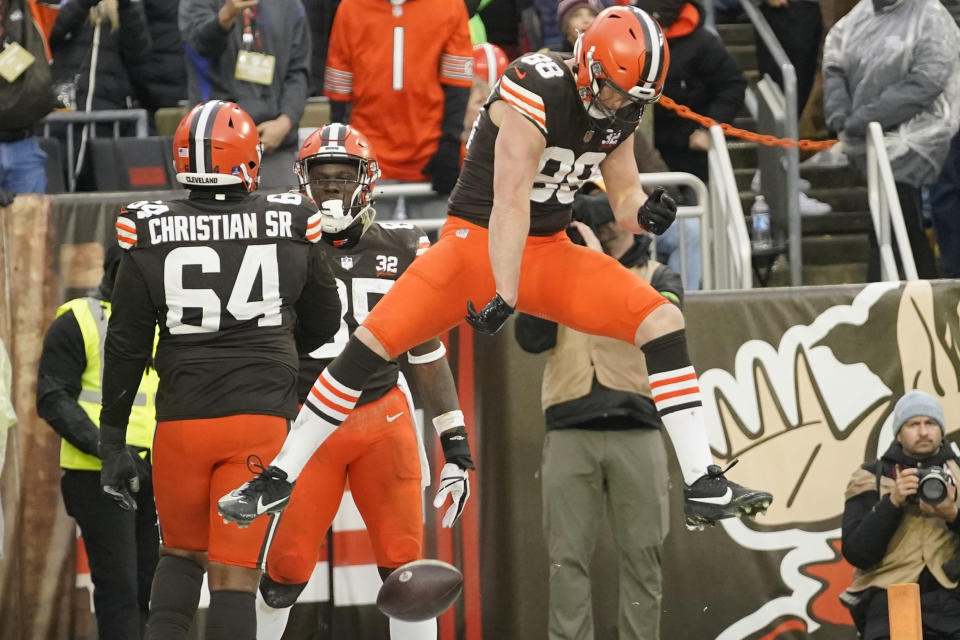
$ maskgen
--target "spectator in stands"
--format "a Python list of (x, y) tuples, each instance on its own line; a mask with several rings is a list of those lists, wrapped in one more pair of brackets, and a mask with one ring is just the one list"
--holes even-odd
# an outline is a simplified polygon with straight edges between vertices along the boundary
[[(76, 95), (75, 110), (83, 112), (126, 109), (136, 106), (136, 92), (133, 81), (135, 68), (146, 60), (152, 47), (141, 0), (65, 0), (50, 32), (54, 76), (63, 93), (63, 85), (75, 80), (75, 88), (67, 92)], [(78, 145), (66, 151), (74, 156), (74, 173), (78, 190), (93, 190), (95, 182), (87, 156), (87, 141), (90, 136), (90, 125), (83, 125)], [(111, 137), (115, 129), (112, 122), (95, 124), (97, 136)], [(125, 121), (119, 128), (122, 135), (135, 135), (135, 124)], [(56, 130), (56, 136), (66, 139), (63, 130)]]
[[(922, 278), (936, 278), (938, 273), (932, 250), (923, 229), (920, 187), (935, 182), (960, 121), (957, 106), (960, 102), (960, 29), (939, 0), (863, 0), (830, 30), (825, 43), (823, 62), (825, 119), (830, 129), (839, 133), (848, 157), (861, 172), (865, 172), (867, 126), (872, 121), (880, 122), (918, 275)], [(867, 279), (874, 282), (880, 278), (879, 253), (875, 234), (869, 234), (870, 246)]]
[(572, 52), (575, 43), (579, 34), (583, 32), (593, 21), (596, 16), (603, 8), (598, 0), (560, 0), (556, 5), (555, 17), (561, 36), (558, 45), (554, 50)]
[[(937, 238), (941, 259), (940, 264), (942, 276), (950, 278), (960, 278), (960, 201), (960, 131), (954, 136), (939, 177), (930, 190), (930, 200), (932, 219)], [(941, 0), (956, 22), (960, 27), (960, 0)]]
[(331, 31), (335, 14), (341, 0), (308, 0), (304, 4), (312, 41), (310, 65), (310, 96), (322, 96), (324, 85), (323, 79), (324, 75)]
[(535, 19), (536, 10), (531, 6), (531, 0), (495, 0), (483, 5), (477, 13), (480, 17), (485, 27), (487, 41), (497, 45), (503, 49), (511, 61), (523, 53), (539, 49), (543, 44), (539, 25), (534, 28), (530, 28), (531, 19)]
[(53, 109), (56, 104), (48, 62), (49, 54), (33, 0), (5, 0), (0, 6), (0, 38), (8, 48), (15, 43), (29, 55), (15, 54), (24, 59), (33, 58), (19, 74), (4, 74), (0, 81), (0, 206), (9, 206), (15, 193), (43, 193), (46, 188), (45, 155), (34, 136), (33, 126)]
[[(546, 417), (546, 430), (540, 473), (542, 487), (543, 525), (550, 565), (549, 580), (548, 639), (553, 640), (594, 638), (590, 566), (605, 511), (609, 514), (619, 554), (619, 638), (658, 640), (662, 588), (661, 549), (669, 528), (667, 455), (660, 430), (662, 425), (653, 402), (644, 356), (625, 342), (581, 333), (547, 320), (521, 313), (515, 323), (516, 339), (525, 351), (550, 353), (543, 376), (541, 398)], [(652, 287), (678, 307), (684, 292), (677, 272), (650, 259), (650, 234), (633, 235), (616, 224), (607, 198), (578, 194), (574, 203), (574, 241), (606, 253), (650, 283)]]
[(181, 0), (179, 11), (180, 30), (187, 51), (188, 102), (195, 103), (216, 99), (235, 102), (252, 117), (257, 126), (264, 152), (260, 169), (260, 185), (264, 188), (291, 188), (295, 186), (291, 171), (298, 148), (298, 128), (309, 92), (310, 33), (306, 15), (300, 0), (281, 0), (261, 3), (257, 0)]
[(54, 76), (60, 82), (74, 78), (76, 82), (76, 109), (81, 111), (124, 109), (136, 106), (136, 94), (133, 81), (136, 68), (147, 60), (151, 50), (151, 41), (142, 2), (138, 0), (68, 0), (62, 4), (50, 34)]
[[(446, 213), (446, 195), (451, 192), (459, 174), (461, 139), (465, 111), (473, 79), (471, 71), (472, 51), (469, 35), (467, 10), (463, 1), (437, 0), (419, 0), (393, 5), (382, 0), (342, 0), (334, 20), (324, 82), (324, 92), (331, 100), (331, 115), (334, 121), (346, 122), (349, 109), (349, 124), (364, 132), (377, 152), (384, 183), (390, 181), (419, 182), (429, 180), (436, 195), (406, 208), (417, 217), (443, 217)], [(377, 207), (387, 213), (393, 203), (381, 197)]]
[(152, 581), (159, 554), (159, 539), (151, 479), (150, 454), (156, 422), (154, 402), (159, 379), (152, 367), (143, 375), (131, 415), (127, 441), (137, 465), (140, 485), (136, 510), (124, 510), (113, 498), (102, 491), (100, 484), (101, 461), (98, 457), (99, 421), (104, 338), (111, 309), (110, 300), (123, 249), (112, 242), (106, 253), (103, 278), (97, 290), (88, 296), (69, 301), (58, 308), (57, 317), (46, 333), (40, 360), (37, 387), (37, 413), (61, 436), (60, 465), (63, 470), (60, 485), (67, 513), (75, 518), (82, 534), (94, 587), (93, 599), (98, 628), (97, 637), (103, 640), (135, 640), (141, 637), (142, 624), (146, 621)]
[[(946, 640), (956, 638), (960, 623), (960, 602), (957, 591), (960, 574), (960, 519), (958, 515), (956, 479), (960, 477), (960, 460), (944, 441), (946, 426), (943, 409), (936, 398), (920, 390), (913, 390), (904, 395), (894, 406), (892, 424), (895, 440), (879, 459), (863, 464), (853, 474), (846, 488), (842, 527), (842, 555), (855, 567), (852, 584), (840, 599), (849, 606), (862, 640), (888, 640), (891, 636), (888, 612), (887, 586), (900, 583), (919, 583), (923, 638), (927, 640)], [(927, 473), (940, 471), (939, 479), (927, 475), (921, 488), (920, 467)]]
[(157, 109), (176, 107), (187, 98), (186, 64), (178, 22), (177, 13), (180, 0), (143, 0), (143, 4), (152, 45), (149, 55), (135, 70), (133, 76), (139, 104), (149, 111), (151, 131), (155, 131), (154, 116)]
[[(797, 115), (802, 112), (810, 93), (817, 68), (822, 28), (819, 0), (762, 0), (759, 8), (795, 70), (797, 83)], [(783, 83), (780, 67), (758, 33), (755, 33), (757, 64), (761, 77), (767, 73), (783, 90)]]

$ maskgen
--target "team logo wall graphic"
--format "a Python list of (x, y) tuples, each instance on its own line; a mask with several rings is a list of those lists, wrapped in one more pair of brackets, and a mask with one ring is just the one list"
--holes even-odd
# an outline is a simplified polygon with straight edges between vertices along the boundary
[[(948, 439), (955, 439), (960, 423), (960, 350), (957, 346), (959, 286), (921, 281), (905, 284), (877, 283), (847, 294), (854, 297), (849, 303), (829, 304), (830, 297), (844, 297), (835, 290), (821, 301), (769, 298), (752, 305), (735, 334), (763, 337), (743, 340), (735, 350), (733, 366), (706, 368), (697, 361), (702, 350), (707, 360), (730, 358), (700, 341), (693, 345), (694, 359), (701, 371), (700, 379), (711, 442), (718, 464), (741, 459), (731, 476), (739, 483), (772, 491), (776, 499), (766, 515), (753, 522), (724, 521), (723, 528), (731, 540), (744, 549), (774, 554), (779, 583), (758, 605), (723, 628), (717, 640), (794, 638), (798, 637), (851, 638), (850, 620), (836, 596), (849, 585), (853, 571), (838, 555), (844, 489), (853, 470), (864, 461), (876, 458), (892, 442), (892, 405), (906, 389), (921, 389), (942, 400), (948, 423)], [(804, 307), (814, 312), (809, 323), (789, 325), (788, 318), (804, 316)], [(702, 337), (703, 326), (690, 330), (693, 336)], [(688, 310), (688, 318), (696, 318), (695, 310)]]

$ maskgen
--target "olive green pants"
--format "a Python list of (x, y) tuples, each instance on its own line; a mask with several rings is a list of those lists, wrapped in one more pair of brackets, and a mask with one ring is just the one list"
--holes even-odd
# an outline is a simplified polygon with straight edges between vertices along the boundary
[(618, 630), (620, 640), (659, 640), (660, 606), (662, 591), (661, 553), (663, 541), (668, 531), (668, 478), (666, 452), (660, 430), (647, 429), (597, 431), (574, 429), (548, 431), (544, 444), (541, 470), (544, 532), (550, 561), (549, 583), (548, 636), (551, 640), (593, 640), (594, 631), (590, 575), (590, 563), (605, 513), (609, 513), (618, 552), (619, 580), (619, 605)]

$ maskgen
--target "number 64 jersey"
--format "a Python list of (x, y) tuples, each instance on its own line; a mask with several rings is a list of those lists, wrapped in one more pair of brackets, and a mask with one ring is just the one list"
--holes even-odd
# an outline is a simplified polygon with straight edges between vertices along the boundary
[(121, 211), (116, 223), (118, 242), (126, 250), (117, 275), (105, 347), (102, 423), (116, 426), (125, 424), (140, 375), (151, 354), (156, 324), (160, 330), (154, 362), (160, 378), (156, 407), (159, 421), (211, 418), (242, 414), (271, 415), (295, 418), (298, 407), (295, 392), (298, 368), (298, 346), (317, 348), (336, 332), (340, 317), (339, 296), (320, 239), (320, 217), (299, 194), (213, 193), (194, 190), (188, 199), (133, 203)]

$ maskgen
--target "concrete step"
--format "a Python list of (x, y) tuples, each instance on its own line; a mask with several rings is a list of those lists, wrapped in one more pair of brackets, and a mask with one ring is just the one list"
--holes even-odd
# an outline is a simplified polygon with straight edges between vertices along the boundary
[(726, 48), (736, 61), (741, 70), (745, 72), (757, 70), (756, 47), (751, 43), (749, 44), (735, 45), (727, 44)]
[(833, 234), (810, 236), (804, 236), (802, 243), (802, 251), (804, 266), (867, 262), (868, 237), (866, 233), (853, 233), (851, 234)]
[(726, 23), (722, 24), (718, 23), (716, 27), (721, 39), (727, 47), (741, 45), (749, 45), (753, 46), (755, 41), (754, 31), (751, 23)]
[[(805, 169), (801, 168), (800, 177), (807, 180), (811, 183), (813, 189), (838, 189), (842, 188), (859, 189), (865, 189), (865, 184), (854, 170), (847, 168), (838, 168), (834, 169), (822, 168)], [(755, 167), (740, 167), (733, 170), (737, 181), (738, 189), (742, 191), (750, 191)]]
[(824, 234), (835, 234), (872, 233), (872, 222), (869, 212), (856, 210), (852, 211), (835, 211), (822, 216), (802, 216), (801, 221), (804, 236), (814, 236)]
[[(858, 283), (866, 283), (866, 263), (856, 262), (822, 265), (805, 264), (802, 270), (802, 283), (806, 286)], [(789, 265), (785, 258), (781, 257), (771, 270), (767, 282), (767, 287), (791, 287), (791, 282)], [(755, 274), (755, 286), (759, 286)]]
[(757, 158), (757, 143), (742, 141), (728, 141), (727, 146), (731, 162), (734, 169), (746, 168), (755, 169), (758, 163)]
[[(858, 211), (867, 209), (867, 193), (865, 187), (818, 188), (815, 186), (807, 191), (807, 195), (816, 199), (830, 204), (834, 212), (847, 211)], [(747, 189), (740, 192), (741, 201), (745, 214), (753, 203), (756, 193), (750, 190), (748, 182)], [(738, 178), (738, 187), (741, 182)]]

